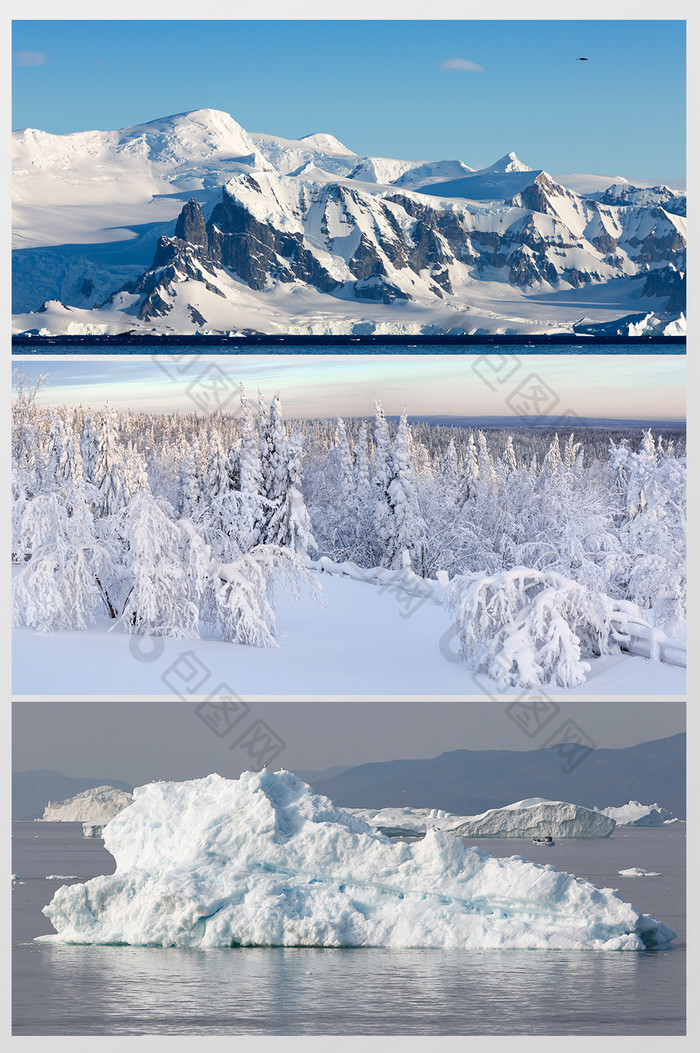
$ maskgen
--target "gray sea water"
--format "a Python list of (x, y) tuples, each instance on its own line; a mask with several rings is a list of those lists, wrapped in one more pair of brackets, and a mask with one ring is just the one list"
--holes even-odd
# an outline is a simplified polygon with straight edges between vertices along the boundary
[[(657, 828), (619, 828), (609, 840), (560, 841), (553, 849), (538, 849), (525, 839), (467, 841), (496, 856), (520, 855), (552, 865), (603, 886), (617, 888), (624, 899), (668, 924), (678, 935), (674, 949), (639, 953), (572, 951), (481, 951), (243, 948), (206, 950), (48, 945), (33, 943), (33, 937), (54, 930), (41, 911), (59, 886), (114, 870), (114, 861), (99, 840), (83, 839), (81, 824), (14, 822), (13, 938), (14, 1035), (266, 1034), (271, 1035), (676, 1035), (685, 1033), (685, 825)], [(634, 867), (659, 872), (659, 877), (622, 877), (617, 871)]]

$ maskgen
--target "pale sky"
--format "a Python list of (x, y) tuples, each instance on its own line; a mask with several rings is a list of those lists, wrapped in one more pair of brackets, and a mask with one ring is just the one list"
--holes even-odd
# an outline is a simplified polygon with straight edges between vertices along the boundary
[(49, 375), (38, 399), (42, 405), (82, 405), (101, 410), (107, 402), (119, 410), (162, 412), (222, 409), (238, 412), (238, 385), (243, 382), (249, 396), (255, 398), (259, 388), (267, 399), (280, 392), (285, 418), (362, 417), (372, 415), (375, 398), (381, 399), (386, 415), (398, 415), (405, 406), (410, 416), (433, 415), (513, 416), (515, 423), (526, 414), (650, 420), (683, 419), (685, 415), (685, 357), (681, 355), (517, 355), (510, 352), (478, 355), (354, 355), (118, 356), (15, 359), (15, 366), (28, 376)]

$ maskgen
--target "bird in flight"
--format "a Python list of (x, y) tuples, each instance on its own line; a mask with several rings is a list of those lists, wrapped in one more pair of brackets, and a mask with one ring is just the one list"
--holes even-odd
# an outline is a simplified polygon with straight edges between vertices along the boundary
[(581, 57), (577, 58), (577, 61), (589, 61), (588, 58), (584, 57)]

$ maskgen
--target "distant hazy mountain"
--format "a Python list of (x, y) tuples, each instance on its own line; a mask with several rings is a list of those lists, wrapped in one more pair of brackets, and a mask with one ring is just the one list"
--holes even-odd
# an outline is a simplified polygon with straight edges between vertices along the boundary
[(685, 817), (685, 733), (623, 749), (597, 749), (588, 754), (569, 774), (562, 769), (563, 762), (557, 747), (527, 751), (497, 750), (460, 750), (444, 753), (433, 759), (405, 760), (368, 764), (350, 768), (330, 778), (320, 778), (311, 782), (316, 791), (330, 797), (338, 806), (373, 809), (407, 806), (419, 808), (437, 808), (464, 815), (480, 813), (492, 808), (500, 808), (514, 801), (535, 797), (569, 801), (588, 808), (623, 805), (631, 799), (657, 801), (679, 818)]
[(416, 161), (357, 155), (327, 133), (296, 139), (247, 132), (227, 113), (205, 108), (118, 130), (55, 135), (28, 128), (14, 133), (13, 192), (15, 331), (82, 334), (143, 330), (164, 333), (227, 332), (397, 334), (572, 332), (574, 326), (612, 331), (683, 333), (685, 302), (685, 195), (664, 186), (644, 188), (619, 179), (586, 195), (523, 163), (512, 152), (477, 172), (461, 160)]
[(33, 819), (41, 817), (47, 804), (67, 800), (86, 790), (97, 788), (107, 783), (112, 787), (125, 791), (130, 791), (134, 788), (125, 783), (112, 779), (98, 779), (70, 777), (51, 770), (35, 770), (25, 772), (13, 773), (12, 786), (12, 815), (14, 819)]
[[(631, 800), (654, 800), (680, 818), (685, 818), (685, 733), (623, 749), (595, 749), (570, 772), (562, 771), (563, 761), (557, 748), (524, 751), (502, 750), (461, 750), (446, 752), (435, 758), (374, 763), (347, 768), (334, 767), (322, 772), (295, 769), (295, 774), (342, 807), (378, 809), (404, 807), (439, 809), (459, 815), (473, 815), (534, 797), (571, 802), (587, 808), (619, 807)], [(39, 770), (13, 774), (13, 819), (40, 818), (48, 802), (62, 801), (105, 784), (130, 792), (134, 787), (111, 778), (87, 779), (69, 777), (55, 771)]]

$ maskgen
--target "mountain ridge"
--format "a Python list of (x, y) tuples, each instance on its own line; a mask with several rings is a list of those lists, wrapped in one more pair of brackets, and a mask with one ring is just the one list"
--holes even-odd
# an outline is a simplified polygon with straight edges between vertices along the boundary
[(455, 814), (477, 814), (531, 797), (566, 800), (588, 808), (623, 805), (632, 797), (638, 800), (657, 800), (679, 817), (685, 816), (685, 732), (673, 736), (619, 749), (595, 749), (584, 757), (576, 767), (567, 772), (558, 747), (525, 751), (501, 750), (464, 750), (446, 751), (434, 758), (369, 763), (349, 768), (330, 778), (319, 778), (311, 784), (317, 792), (329, 796), (339, 807), (368, 808), (411, 806), (425, 808), (438, 808)]

